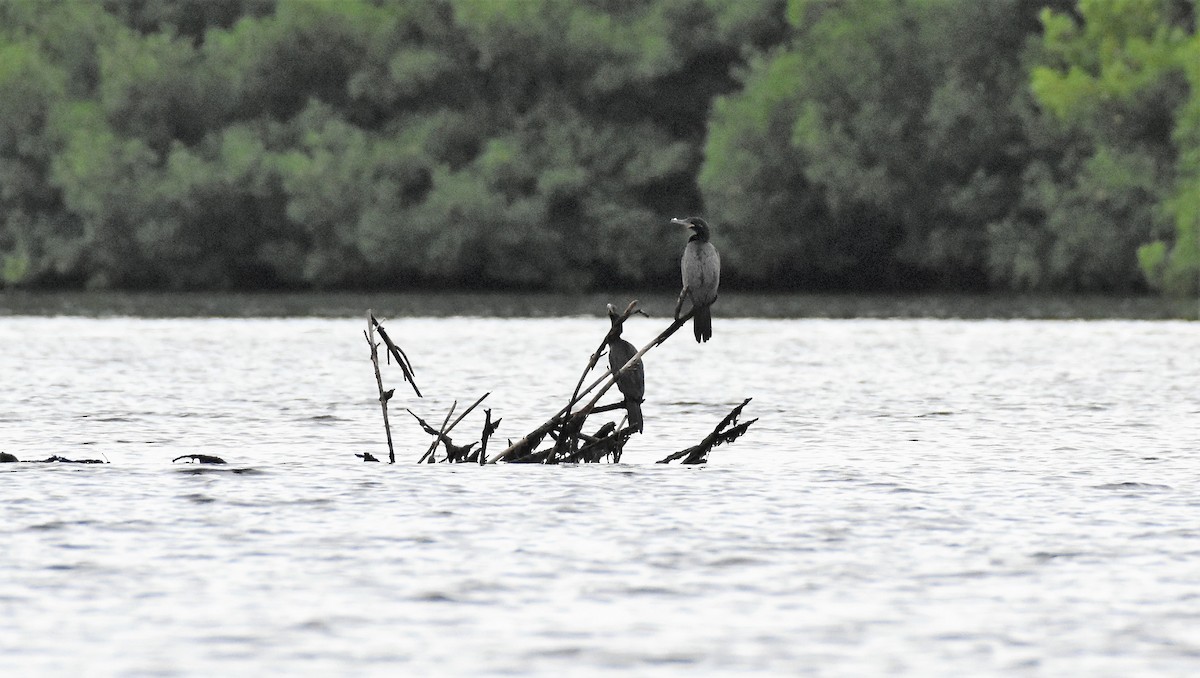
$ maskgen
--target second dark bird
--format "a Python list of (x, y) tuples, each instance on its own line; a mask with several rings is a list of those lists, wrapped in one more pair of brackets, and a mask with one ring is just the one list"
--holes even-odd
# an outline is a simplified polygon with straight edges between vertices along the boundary
[[(639, 433), (643, 433), (643, 421), (641, 404), (644, 400), (644, 366), (641, 360), (617, 378), (616, 384), (623, 395), (630, 426), (636, 428)], [(612, 324), (617, 327), (617, 331), (609, 344), (609, 361), (611, 373), (615, 374), (638, 352), (633, 345), (620, 337), (621, 329), (620, 315), (614, 306), (609, 303), (608, 312)]]
[[(699, 217), (689, 217), (685, 219), (674, 218), (671, 223), (684, 226), (692, 231), (681, 258), (681, 268), (683, 289), (680, 298), (681, 302), (685, 296), (690, 299), (694, 309), (693, 324), (694, 335), (697, 342), (706, 342), (712, 337), (711, 306), (717, 299), (720, 276), (720, 258), (715, 248), (710, 241), (710, 228), (706, 221)], [(677, 319), (679, 309), (675, 311)]]

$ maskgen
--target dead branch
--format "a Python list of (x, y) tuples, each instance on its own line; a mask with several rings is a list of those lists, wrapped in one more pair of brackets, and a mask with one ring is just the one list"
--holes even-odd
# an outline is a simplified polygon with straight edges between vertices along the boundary
[(418, 419), (427, 431), (432, 431), (434, 438), (429, 448), (417, 463), (434, 463), (434, 457), (437, 446), (442, 440), (449, 421), (457, 406), (457, 400), (455, 400), (448, 411), (440, 428), (436, 430), (432, 430), (423, 420)]
[(747, 431), (750, 426), (759, 420), (757, 418), (734, 426), (728, 429), (725, 428), (735, 424), (743, 409), (753, 398), (747, 398), (720, 421), (720, 422), (699, 444), (674, 453), (656, 463), (667, 463), (682, 458), (681, 464), (702, 464), (707, 462), (707, 457), (713, 448), (722, 444), (733, 442)]
[(430, 447), (417, 463), (424, 463), (428, 459), (429, 463), (433, 463), (432, 457), (439, 442), (446, 444), (448, 456), (455, 456), (455, 450), (464, 449), (461, 455), (465, 461), (466, 453), (475, 443), (468, 445), (464, 448), (454, 445), (447, 433), (455, 427), (486, 398), (491, 394), (488, 392), (479, 397), (474, 403), (460, 414), (458, 418), (447, 426), (449, 419), (457, 405), (456, 400), (447, 414), (442, 430), (435, 430), (409, 409), (408, 412), (417, 419), (425, 431), (436, 437)]
[(394, 389), (386, 391), (384, 389), (378, 357), (378, 345), (374, 339), (374, 331), (378, 323), (370, 311), (366, 330), (364, 335), (370, 347), (370, 351), (379, 393), (378, 399), (381, 407), (389, 453), (389, 463), (395, 463), (395, 456), (393, 442), (391, 434), (387, 403), (394, 393)]
[(489, 408), (485, 410), (485, 421), (481, 437), (481, 445), (480, 449), (475, 456), (476, 461), (481, 465), (485, 464), (487, 457), (486, 453), (488, 441), (495, 432), (503, 418), (498, 419), (493, 422), (491, 418), (492, 410)]
[(380, 336), (383, 340), (388, 349), (390, 355), (395, 358), (402, 371), (404, 379), (410, 384), (418, 397), (423, 397), (415, 381), (414, 371), (410, 362), (406, 354), (391, 340), (386, 331), (381, 324), (375, 317), (370, 309), (368, 311), (369, 318), (368, 327), (373, 330), (377, 329)]

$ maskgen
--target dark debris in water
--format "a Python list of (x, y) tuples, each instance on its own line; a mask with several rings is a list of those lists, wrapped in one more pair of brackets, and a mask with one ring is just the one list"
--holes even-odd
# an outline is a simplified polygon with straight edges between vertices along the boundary
[(1088, 554), (1081, 552), (1056, 552), (1040, 551), (1031, 554), (1032, 558), (1038, 561), (1045, 562), (1056, 560), (1081, 557)]
[(226, 464), (227, 462), (223, 459), (217, 456), (201, 454), (189, 454), (185, 455), (182, 455), (172, 460), (173, 463), (183, 460), (188, 460), (189, 463), (193, 462), (200, 464)]
[(264, 471), (253, 468), (212, 468), (214, 467), (195, 464), (191, 464), (178, 468), (177, 472), (191, 475), (212, 474), (258, 475), (265, 475)]
[(1166, 485), (1136, 482), (1121, 482), (1119, 483), (1111, 483), (1094, 486), (1095, 489), (1112, 490), (1170, 490), (1174, 488)]
[(38, 460), (29, 460), (22, 462), (13, 454), (4, 452), (0, 452), (0, 463), (59, 463), (82, 464), (107, 464), (108, 462), (104, 460), (92, 459), (71, 459), (57, 455), (53, 455), (49, 458)]

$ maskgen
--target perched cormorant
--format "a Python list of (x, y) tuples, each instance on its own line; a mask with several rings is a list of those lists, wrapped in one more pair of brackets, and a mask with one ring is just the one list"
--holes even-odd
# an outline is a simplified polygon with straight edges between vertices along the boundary
[(720, 258), (715, 248), (710, 241), (710, 228), (703, 218), (697, 217), (689, 217), (685, 219), (673, 218), (672, 223), (682, 225), (694, 231), (686, 245), (681, 258), (681, 266), (683, 289), (681, 293), (681, 301), (684, 295), (690, 298), (695, 312), (693, 322), (694, 335), (697, 342), (707, 341), (712, 337), (711, 314), (711, 305), (717, 300), (720, 275)]
[[(639, 433), (643, 433), (643, 421), (641, 405), (644, 399), (644, 364), (640, 361), (617, 378), (616, 384), (625, 398), (624, 402), (630, 426), (636, 428)], [(612, 304), (608, 304), (608, 313), (612, 324), (617, 327), (617, 332), (609, 344), (609, 361), (611, 373), (615, 374), (638, 352), (633, 345), (620, 337), (620, 315)]]

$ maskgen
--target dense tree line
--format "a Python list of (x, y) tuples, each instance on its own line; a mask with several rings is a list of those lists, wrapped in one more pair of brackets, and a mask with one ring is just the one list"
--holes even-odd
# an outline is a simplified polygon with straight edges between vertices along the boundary
[(1196, 0), (587, 0), (0, 0), (0, 286), (213, 289), (433, 286), (570, 290), (674, 282), (682, 234), (666, 222), (672, 216), (702, 213), (714, 223), (729, 285), (784, 289), (900, 289), (1194, 291), (1200, 266), (1200, 51)]

